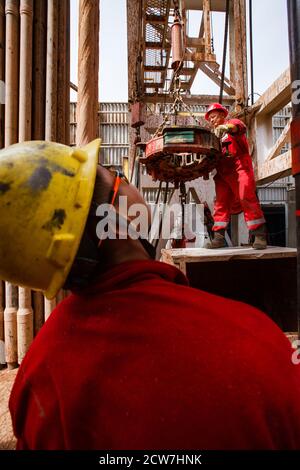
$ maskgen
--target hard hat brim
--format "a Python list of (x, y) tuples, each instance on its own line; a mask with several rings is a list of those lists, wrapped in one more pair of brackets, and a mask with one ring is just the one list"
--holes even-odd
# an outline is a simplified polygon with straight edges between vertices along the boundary
[(85, 152), (88, 157), (82, 166), (81, 175), (81, 186), (80, 190), (83, 195), (84, 212), (78, 232), (76, 236), (72, 242), (72, 246), (68, 260), (63, 268), (57, 270), (44, 294), (49, 301), (54, 298), (65, 283), (79, 248), (87, 220), (94, 191), (97, 169), (99, 152), (101, 143), (101, 139), (96, 139), (82, 148), (78, 149), (79, 153), (77, 158), (80, 158), (80, 152)]
[(225, 114), (225, 118), (226, 117), (228, 116), (228, 112), (226, 108), (218, 108), (220, 109), (215, 108), (217, 109), (212, 109), (208, 111), (205, 115), (205, 120), (209, 122), (209, 118), (208, 120), (210, 114), (214, 111), (221, 112)]

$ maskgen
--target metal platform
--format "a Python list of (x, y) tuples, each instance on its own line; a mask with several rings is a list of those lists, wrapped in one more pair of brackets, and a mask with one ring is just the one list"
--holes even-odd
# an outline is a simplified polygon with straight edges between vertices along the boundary
[(297, 251), (295, 248), (275, 247), (269, 247), (264, 250), (255, 250), (250, 247), (230, 247), (226, 248), (218, 249), (194, 248), (176, 249), (162, 250), (162, 261), (167, 262), (165, 263), (176, 265), (180, 270), (186, 274), (186, 263), (212, 262), (235, 260), (242, 260), (253, 259), (251, 260), (266, 259), (295, 258), (297, 255)]
[(269, 247), (265, 250), (258, 251), (250, 247), (230, 247), (232, 248), (216, 249), (193, 248), (162, 250), (162, 261), (176, 266), (186, 275), (192, 287), (217, 295), (239, 301), (245, 302), (263, 311), (274, 320), (284, 332), (297, 331), (297, 250), (293, 248)]

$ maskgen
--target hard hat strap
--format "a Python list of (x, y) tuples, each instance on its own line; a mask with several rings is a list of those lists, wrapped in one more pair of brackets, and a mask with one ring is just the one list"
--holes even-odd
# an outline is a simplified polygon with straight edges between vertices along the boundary
[(85, 230), (76, 256), (70, 272), (64, 286), (64, 289), (73, 290), (83, 288), (87, 286), (97, 271), (97, 269), (100, 264), (98, 247), (90, 237), (87, 230)]

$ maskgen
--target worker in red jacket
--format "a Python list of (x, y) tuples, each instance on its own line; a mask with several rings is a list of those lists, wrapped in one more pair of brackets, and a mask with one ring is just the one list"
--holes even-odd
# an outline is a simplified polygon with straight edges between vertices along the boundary
[(97, 165), (99, 145), (97, 140), (81, 150), (58, 144), (43, 142), (19, 144), (0, 151), (0, 278), (17, 284), (44, 291), (48, 298), (53, 298), (64, 284), (74, 292), (58, 305), (35, 338), (19, 369), (11, 395), (9, 405), (18, 449), (202, 449), (300, 449), (300, 366), (293, 363), (290, 343), (276, 325), (260, 311), (245, 304), (220, 297), (189, 287), (186, 278), (176, 267), (152, 260), (153, 251), (147, 240), (133, 237), (125, 239), (104, 238), (99, 226), (99, 211), (104, 203), (120, 212), (121, 196), (126, 197), (128, 208), (147, 208), (139, 192), (116, 175)]
[(249, 151), (249, 147), (246, 135), (246, 127), (244, 123), (238, 119), (227, 119), (228, 113), (227, 109), (218, 103), (214, 103), (208, 108), (205, 118), (213, 127), (215, 133), (221, 140), (222, 145), (223, 157), (218, 164), (217, 169), (217, 173), (214, 178), (216, 191), (216, 197), (214, 211), (214, 224), (213, 231), (216, 233), (209, 248), (220, 248), (226, 246), (225, 237), (225, 232), (230, 220), (230, 215), (235, 213), (244, 212), (245, 221), (250, 232), (254, 237), (253, 249), (265, 249), (267, 245), (266, 238), (266, 228), (265, 219), (256, 194), (256, 187), (251, 157)]

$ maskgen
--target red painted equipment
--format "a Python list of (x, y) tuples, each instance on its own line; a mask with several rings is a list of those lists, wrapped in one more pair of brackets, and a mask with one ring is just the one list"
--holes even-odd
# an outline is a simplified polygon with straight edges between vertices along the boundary
[(207, 130), (196, 126), (182, 127), (173, 126), (164, 128), (161, 135), (153, 138), (144, 145), (145, 156), (140, 158), (140, 162), (146, 166), (148, 174), (155, 180), (171, 182), (177, 184), (182, 181), (189, 181), (197, 178), (201, 176), (208, 178), (208, 173), (214, 169), (221, 155), (221, 150), (220, 143), (214, 134)]
[[(178, 2), (174, 2), (174, 21), (171, 32), (172, 46), (172, 67), (174, 71), (170, 86), (170, 91), (173, 95), (174, 101), (172, 107), (166, 115), (150, 141), (145, 144), (137, 143), (137, 147), (144, 152), (139, 158), (139, 162), (145, 165), (148, 173), (155, 180), (164, 181), (168, 183), (174, 183), (176, 188), (180, 184), (200, 177), (209, 178), (209, 173), (215, 168), (222, 153), (220, 141), (213, 133), (203, 127), (203, 122), (199, 121), (182, 99), (180, 76), (180, 72), (184, 59), (184, 46), (181, 16), (179, 11)], [(187, 111), (197, 125), (184, 127), (177, 125), (170, 127), (171, 117), (175, 118), (173, 122), (177, 123), (177, 115), (182, 110)], [(226, 113), (226, 109), (219, 105)]]
[(140, 127), (145, 124), (146, 118), (145, 111), (145, 107), (144, 103), (140, 102), (136, 102), (131, 105), (131, 127), (135, 128)]

